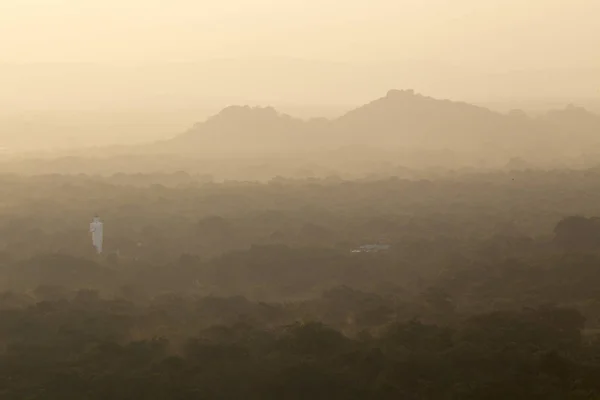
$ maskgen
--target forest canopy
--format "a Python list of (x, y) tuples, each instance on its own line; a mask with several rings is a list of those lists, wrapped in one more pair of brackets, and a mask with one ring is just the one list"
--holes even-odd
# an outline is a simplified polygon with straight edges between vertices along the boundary
[[(600, 280), (598, 170), (577, 171), (466, 172), (426, 178), (304, 179), (278, 178), (265, 182), (233, 181), (218, 183), (190, 174), (45, 175), (0, 177), (0, 344), (0, 393), (2, 398), (180, 399), (203, 398), (402, 398), (469, 399), (590, 398), (598, 394), (600, 307), (598, 287)], [(97, 212), (105, 223), (105, 252), (97, 256), (87, 233), (87, 225)]]

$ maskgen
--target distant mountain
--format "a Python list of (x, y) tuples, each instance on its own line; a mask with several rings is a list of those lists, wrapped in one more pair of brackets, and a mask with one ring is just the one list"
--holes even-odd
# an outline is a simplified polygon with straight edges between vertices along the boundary
[(501, 115), (484, 108), (464, 103), (445, 100), (439, 100), (417, 94), (410, 90), (392, 90), (384, 97), (351, 111), (334, 122), (339, 140), (351, 140), (359, 142), (367, 140), (371, 142), (404, 147), (465, 147), (465, 140), (475, 140), (469, 144), (483, 143), (494, 138), (493, 131), (505, 128), (509, 121)]
[(563, 130), (570, 130), (574, 134), (584, 135), (581, 139), (584, 139), (588, 136), (600, 136), (600, 115), (590, 112), (582, 107), (578, 107), (573, 105), (569, 105), (565, 109), (559, 110), (552, 110), (540, 118), (547, 123)]
[(518, 110), (503, 114), (481, 107), (461, 102), (436, 99), (417, 94), (410, 90), (390, 90), (386, 96), (355, 109), (336, 119), (301, 120), (282, 114), (271, 108), (231, 106), (202, 123), (197, 124), (185, 133), (169, 141), (158, 143), (153, 146), (156, 151), (195, 153), (284, 153), (303, 150), (328, 149), (359, 145), (388, 149), (447, 150), (485, 154), (492, 153), (507, 158), (541, 156), (558, 157), (588, 150), (600, 143), (600, 117), (581, 108), (569, 107), (564, 110), (552, 111), (543, 116), (531, 117)]
[(307, 136), (313, 136), (320, 133), (326, 134), (329, 123), (327, 119), (318, 119), (306, 121), (277, 112), (273, 107), (230, 106), (224, 109), (219, 113), (209, 118), (204, 123), (199, 123), (183, 134), (171, 140), (160, 144), (166, 149), (172, 149), (187, 152), (235, 153), (264, 152), (275, 152), (284, 149), (292, 149), (305, 143)]

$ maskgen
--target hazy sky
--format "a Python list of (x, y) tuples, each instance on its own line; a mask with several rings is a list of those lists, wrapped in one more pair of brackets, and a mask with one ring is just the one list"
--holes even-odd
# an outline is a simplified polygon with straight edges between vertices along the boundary
[(559, 66), (600, 66), (600, 0), (248, 0), (0, 0), (0, 62), (81, 62), (134, 63), (176, 61), (200, 61), (206, 58), (277, 55), (328, 60), (351, 60), (372, 61), (403, 58), (434, 60), (455, 65), (499, 70)]
[(600, 94), (600, 0), (178, 0), (0, 0), (0, 113), (7, 110), (103, 108), (189, 108), (256, 101), (276, 105), (283, 103), (357, 105), (384, 95), (387, 90), (411, 88), (428, 95), (469, 101), (524, 97), (596, 97)]

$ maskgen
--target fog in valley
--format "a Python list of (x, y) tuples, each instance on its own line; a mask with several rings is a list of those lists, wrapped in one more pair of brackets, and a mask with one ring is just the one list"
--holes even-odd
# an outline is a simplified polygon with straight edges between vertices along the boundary
[(455, 0), (352, 1), (306, 0), (143, 1), (6, 0), (0, 4), (0, 399), (299, 399), (600, 399), (600, 52), (600, 3), (594, 0)]

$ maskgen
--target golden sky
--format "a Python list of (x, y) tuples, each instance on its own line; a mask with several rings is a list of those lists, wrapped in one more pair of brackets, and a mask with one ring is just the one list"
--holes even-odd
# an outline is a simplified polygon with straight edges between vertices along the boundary
[(231, 103), (282, 103), (358, 105), (384, 95), (387, 90), (412, 88), (423, 94), (472, 101), (524, 97), (559, 97), (568, 102), (579, 96), (596, 97), (600, 94), (600, 0), (150, 0), (0, 0), (0, 110), (100, 108), (193, 108), (203, 104), (222, 106)]
[(557, 66), (600, 66), (600, 0), (271, 0), (0, 0), (0, 63), (57, 62), (143, 63), (152, 62), (197, 61), (218, 57), (234, 57), (289, 56), (302, 58), (367, 62), (394, 59), (421, 59), (490, 70), (503, 70)]

